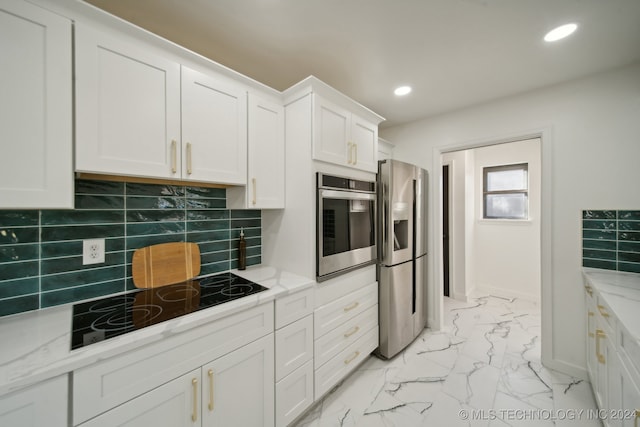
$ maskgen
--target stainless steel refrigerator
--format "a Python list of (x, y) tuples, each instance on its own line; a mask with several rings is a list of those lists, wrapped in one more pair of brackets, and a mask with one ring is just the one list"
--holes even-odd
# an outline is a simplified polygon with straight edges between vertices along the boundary
[(410, 164), (393, 160), (383, 160), (378, 163), (378, 219), (379, 229), (378, 256), (379, 306), (379, 347), (376, 353), (386, 359), (393, 357), (414, 340), (426, 326), (427, 316), (427, 234), (426, 229), (428, 172), (425, 170)]

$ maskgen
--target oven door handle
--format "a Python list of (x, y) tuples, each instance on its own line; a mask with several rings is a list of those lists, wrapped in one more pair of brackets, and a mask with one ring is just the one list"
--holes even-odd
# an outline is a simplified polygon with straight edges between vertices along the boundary
[(326, 199), (356, 200), (375, 200), (375, 193), (363, 193), (344, 191), (328, 190), (324, 189), (320, 189), (319, 192), (321, 198)]

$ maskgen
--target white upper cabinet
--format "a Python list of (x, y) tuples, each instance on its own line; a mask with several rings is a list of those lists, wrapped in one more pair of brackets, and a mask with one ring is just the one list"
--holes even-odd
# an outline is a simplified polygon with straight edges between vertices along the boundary
[(281, 209), (285, 207), (285, 163), (284, 108), (282, 103), (268, 100), (250, 92), (248, 98), (248, 121), (247, 186), (227, 188), (227, 203), (229, 208), (236, 209)]
[(282, 105), (262, 99), (252, 93), (249, 97), (249, 153), (248, 157), (249, 175), (248, 208), (285, 208), (284, 196), (285, 190), (285, 170), (284, 109)]
[(23, 1), (3, 0), (0, 4), (0, 40), (2, 63), (0, 83), (0, 140), (0, 156), (3, 160), (3, 165), (0, 169), (0, 208), (73, 208), (72, 124), (72, 47), (71, 22), (67, 19)]
[(239, 184), (246, 184), (247, 152), (247, 97), (245, 88), (219, 82), (215, 77), (182, 66), (182, 146), (184, 154), (182, 164), (182, 177), (189, 180)]
[(377, 172), (377, 145), (378, 131), (377, 124), (366, 121), (347, 109), (329, 101), (318, 94), (314, 94), (314, 122), (313, 155), (314, 159), (371, 172)]
[(180, 84), (180, 65), (161, 56), (152, 54), (141, 45), (93, 29), (79, 22), (75, 27), (76, 51), (76, 170), (83, 172), (165, 178), (180, 178)]
[(230, 184), (246, 184), (247, 122), (246, 89), (189, 68), (147, 47), (141, 42), (114, 33), (95, 30), (86, 25), (78, 24), (76, 30), (76, 171), (83, 172)]

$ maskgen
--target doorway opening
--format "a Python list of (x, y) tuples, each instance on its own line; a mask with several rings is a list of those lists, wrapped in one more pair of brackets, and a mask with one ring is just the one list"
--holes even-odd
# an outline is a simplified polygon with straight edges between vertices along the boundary
[[(508, 299), (519, 298), (539, 304), (541, 295), (541, 153), (540, 137), (445, 152), (441, 153), (441, 222), (441, 265), (442, 295), (463, 301), (482, 295), (489, 295)], [(513, 189), (508, 185), (515, 185), (518, 189)]]
[(443, 295), (449, 297), (450, 295), (450, 251), (449, 236), (450, 232), (449, 225), (450, 218), (449, 209), (449, 165), (445, 164), (442, 168), (442, 204), (443, 210), (442, 221), (443, 235), (442, 233), (443, 261)]

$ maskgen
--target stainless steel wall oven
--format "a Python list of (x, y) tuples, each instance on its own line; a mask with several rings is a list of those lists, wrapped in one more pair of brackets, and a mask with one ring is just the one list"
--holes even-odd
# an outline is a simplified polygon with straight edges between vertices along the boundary
[(316, 277), (319, 282), (344, 273), (376, 262), (377, 253), (375, 227), (376, 213), (376, 186), (375, 182), (364, 181), (317, 173), (317, 220)]

